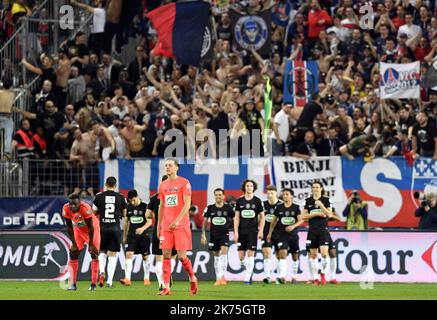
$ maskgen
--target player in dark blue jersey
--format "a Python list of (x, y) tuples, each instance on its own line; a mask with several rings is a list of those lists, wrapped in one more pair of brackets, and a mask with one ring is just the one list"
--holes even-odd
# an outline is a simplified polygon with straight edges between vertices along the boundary
[[(306, 199), (302, 217), (304, 221), (309, 221), (309, 228), (307, 238), (307, 243), (309, 247), (310, 255), (310, 272), (315, 279), (314, 281), (314, 285), (322, 284), (322, 285), (326, 284), (326, 278), (325, 276), (328, 269), (329, 243), (331, 238), (327, 227), (328, 220), (332, 218), (333, 215), (330, 201), (328, 197), (322, 195), (322, 186), (320, 182), (313, 182), (311, 187), (312, 191), (312, 196)], [(322, 265), (319, 283), (318, 274), (318, 252), (319, 250), (322, 257)]]
[(257, 247), (257, 239), (262, 240), (265, 220), (263, 202), (253, 193), (256, 191), (257, 185), (255, 181), (251, 180), (245, 180), (242, 185), (241, 190), (245, 193), (237, 201), (235, 206), (234, 231), (234, 242), (237, 244), (240, 261), (245, 270), (245, 275), (244, 280), (245, 284), (252, 284), (252, 275), (255, 263), (254, 258)]
[(97, 194), (93, 201), (93, 208), (94, 214), (100, 218), (100, 229), (101, 239), (99, 259), (99, 267), (100, 271), (99, 284), (102, 288), (105, 277), (106, 260), (108, 256), (108, 267), (107, 288), (113, 288), (112, 282), (117, 263), (117, 254), (120, 250), (121, 242), (122, 244), (120, 223), (121, 219), (126, 216), (126, 209), (127, 205), (124, 196), (115, 191), (117, 186), (117, 181), (115, 177), (107, 177), (105, 184), (106, 190)]
[(278, 281), (282, 284), (286, 284), (286, 279), (285, 279), (287, 267), (286, 260), (290, 252), (292, 255), (292, 275), (291, 279), (292, 283), (296, 283), (299, 264), (299, 255), (300, 251), (299, 246), (299, 237), (296, 229), (303, 223), (299, 206), (293, 203), (293, 198), (294, 192), (290, 189), (286, 188), (282, 190), (283, 203), (277, 205), (274, 212), (274, 216), (271, 222), (267, 238), (267, 240), (273, 242), (275, 249), (278, 254), (278, 270), (279, 276)]
[(214, 259), (214, 265), (216, 276), (216, 286), (221, 285), (226, 285), (225, 274), (227, 269), (228, 261), (229, 233), (234, 217), (234, 210), (230, 205), (224, 202), (225, 195), (224, 194), (224, 189), (218, 188), (214, 190), (215, 203), (206, 207), (203, 214), (204, 218), (202, 228), (201, 244), (205, 246), (207, 242), (206, 235), (206, 227), (209, 221), (211, 222), (210, 231), (209, 250), (213, 251)]
[(150, 252), (150, 239), (147, 231), (148, 231), (152, 224), (152, 217), (146, 215), (147, 208), (147, 204), (140, 199), (136, 190), (130, 190), (128, 193), (127, 215), (125, 220), (123, 241), (126, 247), (126, 259), (125, 278), (119, 281), (124, 285), (129, 286), (131, 283), (131, 274), (133, 266), (133, 258), (135, 254), (141, 254), (143, 259), (144, 285), (150, 285), (150, 267), (148, 259)]
[(262, 249), (264, 260), (264, 272), (265, 276), (263, 282), (267, 284), (271, 283), (271, 266), (272, 246), (272, 242), (268, 241), (267, 237), (270, 227), (271, 222), (274, 216), (274, 212), (278, 204), (282, 203), (282, 201), (278, 199), (276, 186), (272, 185), (266, 186), (267, 194), (267, 199), (264, 203), (265, 215), (265, 222), (263, 234)]

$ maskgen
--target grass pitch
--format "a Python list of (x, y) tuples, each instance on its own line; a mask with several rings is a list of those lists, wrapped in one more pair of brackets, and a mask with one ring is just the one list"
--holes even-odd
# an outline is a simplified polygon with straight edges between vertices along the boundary
[(157, 295), (157, 282), (152, 282), (151, 286), (145, 286), (140, 282), (133, 282), (131, 286), (126, 287), (114, 282), (115, 289), (99, 288), (94, 292), (88, 292), (89, 282), (78, 282), (78, 290), (69, 292), (61, 288), (59, 282), (18, 282), (0, 281), (0, 300), (7, 300), (15, 299), (20, 300), (267, 300), (271, 299), (284, 300), (336, 300), (340, 299), (355, 300), (360, 299), (387, 300), (392, 299), (411, 300), (422, 299), (437, 300), (437, 284), (410, 284), (388, 283), (375, 283), (373, 289), (361, 289), (359, 283), (342, 283), (338, 285), (315, 286), (307, 285), (303, 282), (294, 285), (290, 284), (280, 285), (273, 284), (267, 285), (257, 282), (250, 286), (239, 282), (231, 282), (224, 286), (214, 286), (212, 281), (199, 281), (199, 294), (191, 298), (189, 294), (189, 281), (175, 281), (172, 288), (172, 296), (161, 297)]

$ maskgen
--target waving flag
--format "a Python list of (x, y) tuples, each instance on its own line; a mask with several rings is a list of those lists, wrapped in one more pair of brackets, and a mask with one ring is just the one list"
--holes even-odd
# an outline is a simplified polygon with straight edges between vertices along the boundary
[(420, 98), (420, 61), (404, 64), (398, 64), (380, 63), (380, 79), (381, 77), (380, 85), (381, 99), (402, 98)]
[(265, 10), (257, 15), (244, 15), (234, 10), (229, 10), (230, 17), (232, 22), (234, 44), (239, 51), (253, 49), (263, 56), (265, 55), (269, 55), (271, 48), (271, 14), (269, 10)]
[(269, 134), (270, 125), (272, 108), (272, 88), (270, 82), (270, 78), (267, 76), (263, 77), (266, 83), (265, 85), (264, 94), (264, 103), (265, 123), (264, 134), (263, 141), (265, 145), (266, 146), (268, 134)]
[(191, 2), (173, 3), (162, 6), (144, 15), (149, 18), (157, 32), (158, 37), (158, 41), (152, 52), (155, 55), (161, 55), (176, 59), (178, 63), (182, 64), (198, 66), (200, 62), (205, 32), (209, 17), (210, 4), (202, 1), (195, 1)]
[(295, 106), (299, 107), (303, 107), (310, 99), (311, 94), (318, 92), (318, 69), (317, 62), (313, 61), (296, 61), (288, 60), (286, 64), (284, 79), (284, 96), (283, 101), (286, 102), (291, 103)]

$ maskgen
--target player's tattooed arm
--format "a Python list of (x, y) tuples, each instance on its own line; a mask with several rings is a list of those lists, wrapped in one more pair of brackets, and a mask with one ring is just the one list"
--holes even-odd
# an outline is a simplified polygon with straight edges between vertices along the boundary
[(263, 233), (265, 222), (265, 215), (263, 210), (259, 215), (259, 219), (258, 232), (258, 239), (262, 239), (263, 237)]
[(312, 218), (316, 216), (314, 215), (309, 214), (308, 210), (307, 209), (303, 209), (301, 212), (301, 214), (303, 221), (307, 222), (308, 221)]
[(274, 228), (275, 228), (278, 221), (278, 219), (275, 215), (272, 219), (267, 237), (266, 241), (271, 242), (272, 232), (273, 234)]
[(209, 220), (209, 218), (205, 217), (202, 223), (202, 230), (201, 239), (200, 241), (201, 245), (206, 245), (206, 226)]
[(285, 229), (287, 232), (291, 232), (297, 228), (304, 223), (304, 221), (301, 214), (297, 216), (297, 222), (294, 224), (290, 226), (289, 226)]
[(160, 237), (160, 231), (162, 222), (162, 218), (164, 210), (164, 205), (163, 207), (162, 200), (159, 205), (158, 216), (157, 231), (156, 229), (158, 240)]
[(331, 218), (332, 214), (332, 208), (326, 208), (324, 204), (321, 202), (323, 201), (317, 200), (315, 203), (322, 211), (325, 216), (326, 214), (326, 217)]
[(234, 242), (237, 243), (238, 243), (238, 236), (239, 238), (238, 232), (240, 221), (240, 213), (239, 211), (235, 211), (234, 224)]
[(127, 232), (129, 229), (129, 219), (126, 215), (124, 218), (123, 235), (123, 242), (125, 245), (127, 238)]
[(146, 223), (143, 227), (136, 229), (136, 233), (141, 235), (142, 234), (152, 225), (152, 221), (151, 219), (147, 219)]

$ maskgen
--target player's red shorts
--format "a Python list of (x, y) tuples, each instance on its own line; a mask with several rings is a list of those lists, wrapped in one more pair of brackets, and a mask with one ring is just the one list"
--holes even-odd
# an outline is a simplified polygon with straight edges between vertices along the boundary
[(174, 246), (175, 250), (192, 250), (192, 236), (190, 227), (179, 228), (174, 230), (162, 229), (160, 236), (160, 244), (161, 242), (160, 249), (163, 250), (172, 250)]
[[(89, 244), (89, 237), (88, 233), (85, 233), (80, 231), (76, 228), (74, 228), (74, 236), (76, 244), (77, 244), (78, 250), (82, 250), (84, 247), (85, 243)], [(99, 228), (94, 228), (94, 230), (93, 245), (98, 249), (96, 250), (100, 250), (100, 232)]]

